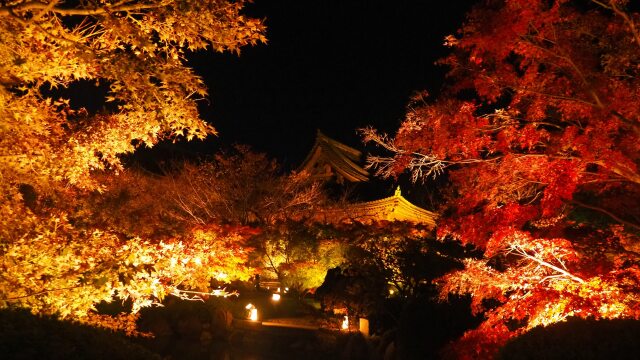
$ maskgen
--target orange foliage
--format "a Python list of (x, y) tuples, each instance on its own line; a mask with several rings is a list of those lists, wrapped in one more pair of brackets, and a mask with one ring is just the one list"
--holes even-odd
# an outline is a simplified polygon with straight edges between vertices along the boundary
[[(135, 144), (154, 145), (159, 139), (184, 136), (188, 139), (205, 137), (215, 131), (199, 118), (196, 102), (207, 94), (202, 80), (185, 63), (185, 50), (213, 49), (238, 52), (241, 46), (265, 41), (262, 21), (240, 15), (245, 1), (208, 0), (168, 1), (100, 1), (99, 5), (79, 2), (69, 7), (56, 0), (38, 2), (18, 0), (0, 5), (0, 136), (0, 173), (6, 182), (24, 182), (47, 189), (49, 182), (66, 182), (82, 187), (96, 186), (89, 177), (91, 170), (120, 167), (118, 155), (134, 151)], [(98, 103), (106, 101), (112, 104), (108, 113), (96, 115), (72, 109), (74, 99), (52, 100), (45, 89), (71, 86), (80, 80), (109, 85), (106, 99), (95, 99)]]
[(49, 216), (35, 216), (27, 210), (23, 222), (27, 230), (22, 236), (3, 243), (3, 254), (0, 265), (3, 270), (3, 280), (0, 284), (0, 305), (27, 307), (38, 313), (58, 314), (63, 317), (83, 318), (100, 301), (110, 302), (115, 298), (132, 301), (134, 314), (142, 307), (159, 303), (168, 294), (181, 295), (180, 289), (207, 290), (211, 278), (227, 281), (235, 279), (247, 280), (252, 273), (251, 269), (245, 266), (247, 253), (242, 247), (240, 235), (228, 232), (223, 235), (220, 229), (212, 226), (194, 229), (179, 237), (170, 238), (157, 242), (134, 237), (130, 239), (112, 231), (86, 228), (78, 229), (71, 224), (64, 213), (58, 211)]
[[(0, 307), (23, 306), (40, 313), (56, 313), (63, 317), (85, 318), (96, 303), (115, 299), (131, 299), (134, 312), (182, 289), (205, 289), (211, 278), (246, 279), (252, 271), (245, 266), (246, 253), (242, 246), (244, 235), (212, 226), (153, 229), (162, 226), (162, 216), (152, 212), (138, 212), (138, 228), (118, 215), (122, 213), (133, 214), (133, 210), (112, 205), (111, 214), (94, 199), (111, 184), (96, 176), (100, 170), (112, 175), (122, 171), (120, 156), (134, 151), (137, 146), (152, 146), (162, 139), (203, 138), (216, 131), (199, 118), (196, 101), (206, 96), (206, 89), (201, 79), (186, 64), (185, 51), (212, 48), (217, 51), (239, 52), (241, 46), (265, 41), (263, 22), (240, 14), (246, 1), (207, 0), (165, 1), (161, 0), (77, 2), (16, 0), (0, 3), (0, 191), (3, 195), (0, 201)], [(74, 104), (75, 99), (51, 99), (52, 90), (72, 86), (81, 81), (109, 87), (106, 97), (95, 101), (106, 106), (102, 113), (92, 114)], [(152, 208), (163, 201), (156, 198)]]

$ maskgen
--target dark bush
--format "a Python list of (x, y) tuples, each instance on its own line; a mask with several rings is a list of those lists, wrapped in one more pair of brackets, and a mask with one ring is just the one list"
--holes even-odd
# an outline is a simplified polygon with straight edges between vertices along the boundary
[(36, 359), (66, 359), (110, 359), (160, 359), (157, 355), (127, 340), (125, 336), (108, 330), (99, 329), (46, 316), (35, 316), (25, 310), (0, 310), (0, 358), (5, 359), (25, 360)]
[(508, 342), (500, 351), (497, 358), (501, 359), (638, 359), (640, 355), (640, 321), (630, 320), (588, 320), (573, 318), (565, 322), (546, 327), (538, 327), (523, 335)]

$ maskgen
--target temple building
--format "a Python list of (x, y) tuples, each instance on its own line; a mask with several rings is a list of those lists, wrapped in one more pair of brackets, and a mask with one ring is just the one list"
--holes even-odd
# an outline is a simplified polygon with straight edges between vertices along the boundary
[(398, 187), (393, 196), (388, 197), (378, 200), (363, 202), (353, 203), (340, 208), (328, 210), (317, 215), (320, 221), (330, 223), (351, 222), (355, 221), (363, 223), (370, 223), (374, 221), (404, 221), (427, 226), (431, 228), (435, 227), (437, 218), (438, 217), (436, 213), (423, 209), (413, 204), (403, 197), (401, 193), (400, 187)]
[[(370, 177), (368, 171), (362, 166), (363, 160), (362, 152), (330, 138), (318, 130), (315, 144), (297, 171), (308, 171), (312, 177), (328, 182), (342, 185), (363, 183), (368, 182)], [(427, 226), (431, 228), (435, 227), (438, 215), (415, 205), (402, 196), (401, 190), (398, 186), (393, 196), (372, 201), (351, 203), (318, 213), (316, 217), (320, 221), (329, 223), (352, 222), (358, 222), (369, 223), (375, 221), (405, 221)]]
[(306, 171), (315, 178), (327, 181), (333, 181), (339, 184), (365, 182), (369, 180), (369, 172), (359, 165), (363, 159), (362, 153), (354, 148), (350, 147), (328, 137), (318, 130), (315, 142), (311, 150), (303, 162), (298, 169), (299, 172)]

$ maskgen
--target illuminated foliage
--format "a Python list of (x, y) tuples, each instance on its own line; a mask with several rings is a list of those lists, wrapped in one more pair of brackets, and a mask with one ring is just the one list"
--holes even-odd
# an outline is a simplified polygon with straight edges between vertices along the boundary
[[(279, 256), (270, 255), (269, 257), (273, 262), (279, 276), (283, 284), (292, 289), (302, 292), (308, 290), (313, 290), (321, 285), (325, 277), (328, 270), (341, 264), (344, 260), (343, 245), (335, 241), (324, 241), (316, 247), (308, 248), (296, 247), (296, 249), (283, 251), (283, 255)], [(291, 252), (290, 256), (284, 255), (288, 252)]]
[[(200, 293), (209, 293), (208, 287), (212, 279), (227, 282), (233, 280), (247, 280), (254, 272), (247, 264), (249, 248), (245, 247), (245, 240), (255, 233), (241, 227), (218, 226), (211, 223), (198, 225), (177, 221), (175, 216), (170, 216), (171, 201), (159, 197), (153, 192), (168, 188), (170, 179), (145, 175), (127, 169), (119, 176), (100, 180), (105, 189), (102, 194), (94, 193), (89, 195), (73, 192), (69, 195), (36, 200), (29, 209), (21, 199), (5, 206), (10, 217), (3, 219), (0, 229), (3, 241), (1, 266), (3, 274), (0, 284), (0, 307), (26, 307), (37, 313), (54, 314), (109, 328), (113, 319), (100, 317), (90, 312), (99, 301), (130, 300), (134, 314), (142, 307), (158, 304), (168, 294), (189, 299)], [(131, 321), (124, 319), (116, 324), (129, 329)], [(71, 204), (63, 209), (65, 203)]]
[(295, 221), (288, 221), (267, 229), (259, 236), (254, 239), (259, 250), (262, 273), (268, 277), (275, 277), (285, 286), (300, 293), (314, 290), (322, 284), (329, 269), (339, 266), (345, 262), (348, 249), (348, 240), (344, 237), (331, 226)]
[(474, 8), (457, 36), (448, 36), (446, 42), (454, 51), (441, 62), (450, 67), (450, 84), (434, 102), (420, 94), (411, 102), (406, 119), (393, 140), (368, 129), (365, 137), (385, 147), (391, 155), (370, 158), (381, 175), (394, 175), (409, 169), (415, 180), (447, 174), (450, 181), (448, 200), (442, 210), (447, 215), (439, 224), (438, 237), (453, 239), (476, 246), (485, 252), (484, 260), (469, 260), (464, 270), (445, 276), (441, 281), (443, 299), (450, 293), (471, 293), (474, 312), (484, 312), (486, 321), (453, 346), (459, 358), (490, 357), (504, 341), (538, 325), (546, 325), (571, 316), (602, 318), (639, 318), (637, 233), (640, 216), (640, 120), (639, 74), (640, 52), (639, 13), (626, 7), (627, 1), (593, 1), (589, 2), (508, 0), (486, 2)]
[[(306, 173), (285, 174), (277, 163), (264, 154), (252, 151), (246, 146), (235, 146), (234, 148), (215, 155), (212, 159), (196, 164), (179, 164), (176, 169), (157, 179), (151, 179), (153, 189), (163, 189), (167, 196), (163, 212), (174, 221), (167, 223), (169, 231), (172, 224), (181, 223), (192, 226), (201, 224), (218, 223), (234, 226), (252, 226), (260, 231), (251, 238), (250, 244), (254, 250), (251, 263), (259, 270), (264, 278), (279, 279), (283, 285), (300, 292), (315, 288), (321, 284), (328, 269), (342, 263), (343, 243), (334, 239), (323, 237), (322, 232), (306, 221), (314, 216), (318, 210), (326, 206), (329, 201), (321, 185)], [(149, 211), (143, 205), (140, 211)]]
[[(0, 170), (5, 182), (24, 182), (34, 185), (44, 185), (46, 181), (66, 182), (83, 187), (92, 186), (88, 173), (96, 169), (121, 168), (117, 155), (133, 151), (136, 143), (151, 146), (160, 139), (184, 136), (188, 139), (205, 137), (215, 131), (198, 117), (196, 102), (207, 94), (202, 80), (185, 64), (185, 49), (196, 50), (209, 48), (239, 52), (240, 46), (265, 41), (261, 22), (239, 14), (245, 1), (210, 0), (206, 1), (79, 1), (70, 6), (59, 0), (42, 1), (5, 1), (0, 7), (0, 104), (2, 122), (0, 141)], [(80, 79), (106, 85), (109, 89), (105, 100), (113, 104), (113, 111), (103, 115), (94, 115), (72, 110), (68, 99), (55, 100), (48, 97), (45, 89), (71, 86)]]
[[(182, 213), (178, 211), (170, 198), (171, 192), (175, 185), (171, 178), (158, 175), (134, 168), (122, 170), (116, 177), (109, 173), (95, 176), (104, 188), (102, 192), (92, 192), (76, 206), (73, 217), (75, 224), (89, 227), (108, 228), (129, 237), (139, 237), (157, 240), (161, 240), (182, 234), (194, 226), (202, 226), (202, 222), (195, 224), (182, 220)], [(183, 192), (192, 191), (189, 187), (183, 186)]]
[(1, 264), (3, 271), (0, 293), (0, 307), (13, 306), (28, 307), (34, 312), (82, 318), (100, 301), (110, 302), (115, 297), (133, 302), (133, 312), (158, 302), (167, 294), (183, 295), (182, 290), (195, 290), (206, 291), (211, 278), (227, 281), (234, 279), (247, 279), (252, 272), (245, 266), (246, 252), (240, 248), (240, 234), (228, 233), (214, 227), (195, 229), (180, 238), (171, 238), (158, 242), (136, 238), (126, 238), (114, 232), (74, 228), (63, 212), (48, 217), (32, 217), (21, 224), (30, 228), (26, 235), (9, 243), (4, 243)]
[(349, 245), (344, 261), (339, 268), (333, 269), (328, 273), (325, 281), (316, 293), (327, 307), (347, 308), (350, 314), (356, 314), (366, 316), (379, 316), (387, 312), (390, 298), (406, 304), (433, 295), (432, 280), (441, 276), (454, 268), (460, 268), (456, 250), (436, 241), (433, 236), (433, 231), (426, 227), (409, 223), (380, 221), (367, 224), (356, 223), (335, 225), (332, 230), (333, 237), (343, 239), (344, 243)]
[(350, 263), (356, 267), (366, 265), (378, 272), (377, 276), (382, 277), (391, 291), (402, 297), (414, 296), (420, 287), (422, 287), (435, 277), (442, 275), (442, 267), (448, 268), (443, 261), (446, 256), (430, 246), (433, 240), (432, 233), (428, 228), (408, 223), (387, 221), (374, 223), (365, 227), (357, 226), (349, 232), (347, 236), (353, 239), (354, 244), (359, 251), (358, 255), (352, 257)]
[(167, 175), (170, 179), (170, 185), (160, 185), (167, 188), (169, 199), (176, 209), (173, 215), (184, 221), (200, 224), (212, 222), (241, 225), (252, 225), (266, 227), (292, 219), (303, 220), (312, 216), (318, 207), (324, 206), (327, 199), (319, 183), (305, 173), (284, 174), (278, 163), (263, 153), (256, 153), (247, 146), (237, 145), (232, 150), (217, 154), (209, 161), (205, 161), (199, 164), (182, 164), (177, 171), (169, 171)]
[[(0, 3), (0, 191), (3, 195), (0, 201), (0, 269), (0, 307), (29, 307), (35, 312), (87, 319), (87, 312), (97, 303), (115, 298), (132, 300), (134, 311), (157, 302), (169, 293), (187, 296), (182, 290), (204, 290), (212, 277), (225, 280), (249, 278), (250, 270), (245, 266), (246, 252), (241, 247), (245, 234), (207, 224), (178, 227), (180, 232), (162, 223), (162, 212), (154, 213), (143, 205), (157, 207), (162, 200), (142, 196), (128, 208), (100, 199), (99, 192), (113, 190), (116, 183), (96, 174), (102, 172), (111, 175), (124, 171), (119, 156), (133, 152), (137, 146), (152, 146), (162, 139), (203, 138), (216, 131), (198, 117), (196, 101), (206, 97), (206, 89), (201, 79), (186, 64), (185, 52), (207, 49), (238, 52), (241, 46), (265, 41), (262, 22), (240, 14), (246, 1), (205, 0), (93, 1), (32, 1), (14, 0)], [(73, 97), (56, 99), (52, 94), (72, 94), (79, 83), (96, 85), (97, 89), (108, 89), (105, 96), (96, 91), (95, 104), (105, 104), (105, 110), (95, 114), (80, 108)]]

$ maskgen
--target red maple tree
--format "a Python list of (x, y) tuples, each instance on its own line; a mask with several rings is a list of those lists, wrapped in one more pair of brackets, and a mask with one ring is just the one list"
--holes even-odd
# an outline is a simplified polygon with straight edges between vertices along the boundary
[(408, 169), (416, 179), (447, 174), (451, 186), (438, 231), (440, 238), (452, 238), (485, 251), (483, 260), (467, 260), (466, 269), (441, 278), (442, 298), (451, 293), (471, 293), (473, 312), (484, 313), (485, 320), (478, 328), (468, 332), (456, 343), (456, 357), (490, 357), (505, 341), (536, 326), (554, 323), (570, 316), (601, 318), (640, 318), (640, 257), (638, 243), (640, 206), (640, 12), (622, 0), (582, 1), (505, 0), (484, 2), (472, 9), (459, 33), (446, 39), (453, 53), (440, 62), (449, 66), (448, 85), (439, 98), (431, 101), (416, 95), (397, 134), (392, 140), (370, 129), (364, 130), (366, 140), (377, 142), (391, 152), (390, 156), (369, 159), (382, 175), (396, 175)]

